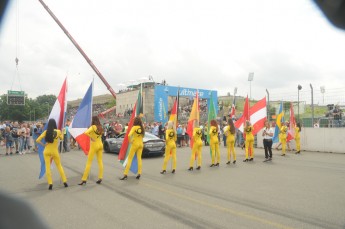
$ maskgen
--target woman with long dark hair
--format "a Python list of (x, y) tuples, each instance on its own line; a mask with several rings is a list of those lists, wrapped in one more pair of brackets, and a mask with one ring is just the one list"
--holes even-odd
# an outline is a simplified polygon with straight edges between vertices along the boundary
[(97, 157), (98, 164), (99, 170), (98, 179), (96, 182), (97, 184), (101, 184), (103, 177), (103, 163), (102, 159), (103, 153), (103, 144), (102, 142), (103, 128), (97, 116), (93, 116), (92, 119), (92, 123), (90, 127), (85, 133), (86, 135), (90, 137), (91, 142), (86, 165), (83, 176), (82, 177), (82, 182), (78, 185), (82, 185), (86, 184), (87, 178), (91, 167), (92, 161), (96, 153)]
[(140, 179), (142, 171), (142, 161), (141, 156), (142, 158), (143, 144), (143, 138), (145, 134), (145, 130), (141, 119), (138, 115), (134, 120), (133, 127), (132, 127), (128, 136), (130, 143), (132, 144), (130, 150), (128, 157), (128, 159), (125, 170), (124, 171), (124, 176), (119, 180), (127, 180), (127, 175), (131, 166), (134, 155), (136, 154), (138, 163), (138, 173), (136, 177), (136, 179)]
[[(220, 158), (219, 144), (218, 133), (219, 132), (218, 125), (216, 120), (211, 120), (210, 123), (210, 128), (209, 132), (210, 138), (210, 146), (212, 154), (212, 165), (211, 163), (210, 167), (216, 166), (219, 166)], [(215, 163), (215, 159), (217, 156), (217, 163)]]
[(232, 119), (229, 119), (228, 121), (228, 125), (225, 129), (224, 134), (226, 137), (227, 154), (228, 162), (225, 164), (230, 164), (231, 162), (231, 153), (232, 151), (233, 159), (233, 164), (237, 163), (236, 162), (235, 142), (235, 136), (236, 132), (234, 124)]
[[(49, 186), (48, 190), (52, 190), (53, 185), (51, 171), (51, 159), (53, 159), (59, 172), (65, 187), (68, 187), (67, 180), (62, 166), (60, 161), (60, 157), (58, 151), (58, 147), (59, 139), (63, 141), (63, 135), (60, 130), (57, 129), (57, 125), (55, 119), (49, 119), (48, 123), (47, 128), (37, 139), (36, 142), (41, 145), (45, 147), (43, 153), (44, 159), (45, 161), (46, 175)], [(40, 141), (44, 138), (45, 140), (45, 144), (44, 144)]]

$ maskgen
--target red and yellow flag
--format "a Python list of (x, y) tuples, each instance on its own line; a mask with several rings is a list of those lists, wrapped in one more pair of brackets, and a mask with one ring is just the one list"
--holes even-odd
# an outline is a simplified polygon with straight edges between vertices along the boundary
[(199, 106), (198, 89), (196, 92), (196, 96), (194, 100), (192, 108), (188, 122), (187, 129), (187, 134), (189, 135), (190, 139), (190, 146), (192, 149), (193, 145), (193, 135), (194, 123), (196, 119), (199, 123), (200, 118), (199, 117)]

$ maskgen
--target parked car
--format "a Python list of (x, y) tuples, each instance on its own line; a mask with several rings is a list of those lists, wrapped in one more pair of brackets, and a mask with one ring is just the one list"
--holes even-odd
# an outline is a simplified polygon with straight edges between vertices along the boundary
[[(144, 147), (142, 155), (144, 157), (156, 155), (156, 156), (160, 156), (164, 155), (165, 151), (165, 141), (150, 133), (146, 132), (144, 137), (143, 139)], [(109, 153), (113, 153), (118, 154), (122, 145), (124, 139), (125, 133), (121, 133), (121, 134), (117, 136), (114, 138), (109, 138), (104, 141), (103, 146), (104, 152)]]

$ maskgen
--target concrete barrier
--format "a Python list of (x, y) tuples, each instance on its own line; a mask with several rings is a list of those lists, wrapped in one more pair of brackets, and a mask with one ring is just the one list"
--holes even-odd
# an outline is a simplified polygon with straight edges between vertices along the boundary
[[(345, 128), (303, 128), (300, 134), (301, 136), (301, 151), (305, 150), (308, 151), (324, 152), (337, 153), (345, 153)], [(257, 135), (257, 147), (263, 148), (263, 144), (262, 129)], [(294, 139), (290, 143), (290, 149), (296, 149)], [(273, 148), (278, 144), (273, 144)]]

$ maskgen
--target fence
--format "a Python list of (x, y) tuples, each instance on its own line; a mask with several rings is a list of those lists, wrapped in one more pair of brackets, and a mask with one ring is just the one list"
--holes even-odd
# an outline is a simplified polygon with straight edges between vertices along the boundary
[(273, 121), (280, 105), (281, 100), (285, 104), (284, 107), (285, 119), (290, 118), (290, 102), (293, 103), (295, 118), (305, 127), (318, 127), (322, 128), (345, 127), (345, 121), (343, 117), (343, 112), (339, 113), (335, 113), (336, 106), (339, 106), (340, 111), (344, 111), (345, 107), (345, 88), (330, 89), (326, 90), (325, 87), (316, 88), (309, 85), (308, 87), (304, 87), (300, 90), (296, 87), (296, 91), (280, 91), (274, 90), (268, 91), (269, 95), (268, 105), (269, 103), (268, 116)]

